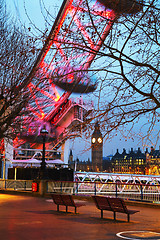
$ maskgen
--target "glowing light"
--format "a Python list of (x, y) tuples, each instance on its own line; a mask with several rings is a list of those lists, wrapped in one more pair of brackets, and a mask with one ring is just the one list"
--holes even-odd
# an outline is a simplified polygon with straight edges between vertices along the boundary
[(45, 116), (45, 114), (43, 112), (41, 118), (43, 120)]

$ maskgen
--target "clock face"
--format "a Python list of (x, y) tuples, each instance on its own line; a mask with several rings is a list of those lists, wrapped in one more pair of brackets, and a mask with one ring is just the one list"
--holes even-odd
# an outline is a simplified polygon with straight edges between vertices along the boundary
[(99, 142), (97, 143), (102, 143), (102, 138), (99, 137), (97, 141)]
[(96, 138), (92, 138), (92, 143), (95, 143), (96, 142)]

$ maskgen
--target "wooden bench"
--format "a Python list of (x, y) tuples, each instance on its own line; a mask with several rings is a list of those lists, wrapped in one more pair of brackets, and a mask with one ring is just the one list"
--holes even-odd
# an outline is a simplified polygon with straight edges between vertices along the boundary
[(68, 207), (71, 206), (69, 207), (74, 207), (75, 209), (75, 215), (77, 211), (78, 206), (79, 207), (84, 206), (86, 205), (83, 203), (79, 203), (75, 202), (72, 195), (62, 194), (51, 194), (51, 196), (53, 200), (53, 201), (57, 206), (57, 211), (59, 211), (59, 206), (61, 205), (66, 207), (66, 212), (68, 212)]
[(93, 199), (95, 203), (97, 208), (101, 210), (101, 218), (103, 218), (103, 210), (112, 211), (114, 215), (114, 220), (116, 220), (116, 212), (124, 213), (127, 214), (128, 223), (130, 220), (130, 215), (140, 211), (135, 210), (131, 210), (127, 209), (127, 207), (123, 199), (110, 197), (104, 196), (92, 196)]

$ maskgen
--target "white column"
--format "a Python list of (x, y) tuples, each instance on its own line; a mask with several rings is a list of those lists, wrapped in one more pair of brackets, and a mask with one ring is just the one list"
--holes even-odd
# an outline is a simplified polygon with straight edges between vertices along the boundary
[(70, 151), (69, 147), (70, 143), (69, 145), (70, 140), (68, 139), (62, 144), (62, 148), (61, 159), (64, 163), (64, 164), (68, 164), (69, 154), (69, 149)]
[(14, 180), (17, 180), (17, 168), (15, 166), (15, 169)]

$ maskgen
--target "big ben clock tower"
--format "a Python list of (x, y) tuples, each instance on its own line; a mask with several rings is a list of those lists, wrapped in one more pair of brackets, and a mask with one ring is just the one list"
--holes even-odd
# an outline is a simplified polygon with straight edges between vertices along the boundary
[(94, 131), (92, 135), (91, 141), (92, 151), (92, 163), (93, 171), (97, 172), (98, 171), (102, 171), (103, 169), (102, 161), (103, 157), (103, 140), (102, 136), (98, 122), (96, 122)]

